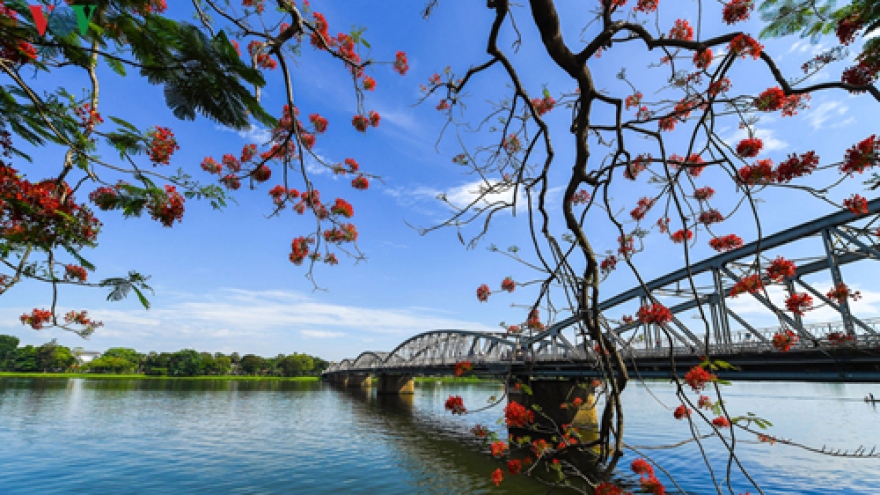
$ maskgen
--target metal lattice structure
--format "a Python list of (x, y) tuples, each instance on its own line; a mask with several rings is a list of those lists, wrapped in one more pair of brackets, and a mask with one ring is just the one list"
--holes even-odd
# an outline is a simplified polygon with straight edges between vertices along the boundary
[[(607, 318), (602, 321), (607, 335), (619, 344), (628, 358), (654, 358), (674, 354), (683, 356), (752, 354), (772, 351), (771, 336), (782, 329), (790, 329), (800, 337), (793, 351), (836, 346), (827, 337), (833, 334), (845, 337), (847, 347), (876, 349), (880, 343), (880, 319), (863, 319), (853, 313), (847, 299), (833, 299), (804, 278), (827, 274), (835, 287), (845, 282), (839, 267), (852, 263), (866, 261), (872, 264), (871, 270), (880, 273), (872, 262), (880, 260), (880, 198), (868, 203), (868, 214), (857, 217), (849, 211), (841, 211), (783, 231), (660, 277), (599, 303), (603, 316), (621, 308), (645, 305), (650, 298), (662, 299), (673, 315), (671, 323), (658, 326)], [(372, 373), (408, 370), (412, 371), (449, 370), (457, 362), (465, 360), (486, 366), (523, 362), (538, 363), (590, 363), (595, 357), (591, 345), (585, 345), (575, 317), (570, 317), (537, 334), (526, 336), (453, 330), (438, 330), (416, 335), (389, 352), (364, 352), (355, 359), (332, 364), (326, 373)], [(810, 252), (815, 252), (815, 243), (821, 246), (819, 253), (798, 258), (797, 275), (779, 284), (785, 294), (804, 292), (836, 312), (840, 320), (828, 323), (808, 323), (762, 292), (740, 294), (741, 298), (752, 298), (779, 321), (778, 327), (756, 328), (743, 316), (730, 307), (729, 300), (732, 287), (748, 275), (761, 273), (757, 265), (766, 263), (767, 253), (783, 253), (797, 243), (813, 242)], [(687, 324), (686, 314), (701, 311), (698, 328)], [(685, 298), (683, 302), (666, 304), (666, 299)], [(773, 283), (762, 273), (762, 281), (769, 286)]]

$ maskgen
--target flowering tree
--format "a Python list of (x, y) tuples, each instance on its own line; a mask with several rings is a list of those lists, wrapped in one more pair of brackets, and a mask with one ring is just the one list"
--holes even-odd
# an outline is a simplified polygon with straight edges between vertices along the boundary
[[(557, 314), (578, 315), (578, 328), (600, 374), (604, 402), (597, 439), (586, 440), (559, 424), (558, 445), (536, 440), (530, 447), (538, 462), (529, 467), (512, 458), (509, 474), (530, 473), (542, 462), (584, 491), (620, 493), (607, 481), (622, 455), (625, 421), (621, 394), (630, 378), (617, 345), (601, 330), (606, 320), (599, 308), (601, 282), (625, 265), (643, 285), (638, 269), (650, 235), (680, 247), (687, 265), (698, 243), (721, 253), (743, 246), (742, 234), (724, 228), (734, 212), (749, 212), (761, 233), (756, 198), (781, 187), (831, 201), (828, 190), (877, 166), (880, 143), (874, 135), (853, 136), (852, 146), (824, 160), (810, 148), (794, 149), (779, 164), (764, 156), (764, 142), (757, 136), (762, 117), (789, 118), (808, 109), (811, 94), (848, 91), (868, 101), (880, 99), (874, 83), (880, 70), (880, 42), (871, 37), (853, 57), (846, 47), (877, 29), (880, 15), (869, 2), (854, 2), (842, 8), (808, 2), (766, 0), (760, 7), (766, 36), (835, 34), (838, 45), (804, 62), (802, 74), (785, 75), (754, 34), (736, 28), (756, 11), (755, 1), (735, 0), (701, 10), (695, 18), (669, 18), (656, 0), (607, 0), (585, 7), (591, 13), (578, 40), (564, 32), (554, 0), (531, 0), (525, 10), (533, 37), (514, 23), (518, 10), (505, 0), (490, 0), (486, 5), (493, 15), (483, 58), (463, 70), (448, 68), (428, 77), (421, 91), (463, 146), (451, 160), (480, 178), (482, 186), (469, 205), (456, 205), (448, 221), (430, 228), (453, 227), (480, 241), (500, 212), (526, 210), (531, 244), (528, 254), (505, 253), (537, 270), (533, 281), (502, 280), (502, 292), (533, 283), (538, 288), (521, 325), (509, 326), (510, 333), (540, 332)], [(183, 219), (186, 199), (206, 199), (219, 208), (244, 183), (266, 187), (271, 215), (281, 215), (287, 208), (314, 221), (292, 238), (289, 259), (295, 265), (337, 264), (339, 253), (359, 258), (353, 205), (344, 198), (323, 199), (305, 164), (308, 159), (350, 180), (353, 190), (367, 190), (375, 177), (362, 170), (355, 156), (329, 164), (311, 149), (331, 125), (318, 109), (297, 103), (293, 67), (303, 49), (315, 50), (339, 62), (336, 76), (349, 79), (358, 105), (350, 125), (364, 134), (381, 124), (381, 116), (369, 107), (366, 95), (380, 87), (369, 70), (380, 63), (361, 54), (370, 47), (361, 28), (337, 33), (328, 18), (305, 2), (246, 0), (234, 5), (207, 0), (192, 1), (198, 25), (167, 18), (165, 1), (112, 0), (90, 7), (84, 2), (44, 2), (44, 7), (13, 1), (0, 2), (0, 102), (3, 161), (0, 165), (3, 265), (0, 293), (29, 278), (49, 284), (106, 287), (114, 301), (134, 291), (146, 307), (147, 276), (137, 273), (91, 282), (84, 248), (95, 246), (101, 228), (94, 209), (130, 216), (148, 215), (168, 228)], [(136, 69), (152, 84), (163, 85), (167, 105), (179, 120), (203, 116), (237, 130), (258, 122), (272, 129), (268, 142), (212, 151), (198, 166), (165, 173), (180, 145), (166, 122), (142, 130), (120, 117), (102, 116), (98, 66), (103, 64), (120, 74)], [(703, 365), (689, 370), (678, 388), (681, 403), (673, 416), (717, 430), (734, 421), (716, 398), (689, 396), (711, 385), (720, 399), (716, 363), (708, 355)], [(521, 75), (529, 68), (515, 50), (531, 40), (570, 82), (567, 88), (527, 88)], [(55, 291), (50, 305), (21, 316), (22, 323), (37, 329), (55, 325), (87, 336), (100, 325), (83, 310), (57, 315)], [(792, 260), (757, 257), (754, 272), (735, 286), (731, 296), (762, 291), (796, 274)], [(64, 157), (52, 177), (32, 181), (12, 159), (27, 161), (19, 142), (64, 148)], [(29, 71), (39, 75), (76, 71), (90, 82), (85, 98), (76, 98), (63, 89), (41, 96), (23, 75)], [(638, 52), (652, 61), (638, 78), (628, 75), (645, 67), (625, 67), (612, 87), (599, 86), (593, 67), (596, 57), (616, 57), (628, 64)], [(624, 323), (662, 324), (671, 320), (670, 310), (653, 297)], [(284, 107), (265, 109), (260, 96), (271, 71), (281, 73)], [(467, 91), (490, 78), (492, 105), (465, 109)], [(536, 419), (533, 411), (512, 404), (504, 411), (507, 426), (527, 429)], [(632, 464), (644, 490), (662, 494), (663, 488), (649, 463)], [(570, 462), (557, 462), (561, 451), (593, 452), (599, 470), (587, 470)], [(785, 305), (799, 315), (814, 308), (809, 294), (791, 293)], [(867, 212), (867, 199), (856, 193), (838, 202), (855, 216)], [(404, 76), (409, 68), (406, 53), (382, 54), (392, 71)], [(612, 251), (603, 253), (596, 247), (604, 242), (603, 223), (614, 230)], [(842, 302), (857, 295), (845, 287), (833, 287), (828, 297)], [(797, 336), (783, 332), (773, 342), (781, 351), (790, 348)], [(111, 162), (98, 155), (98, 143), (116, 150), (120, 159)], [(733, 141), (722, 136), (724, 126), (745, 130), (746, 137)], [(453, 414), (468, 412), (460, 397), (446, 403)], [(476, 289), (479, 301), (489, 301), (493, 290), (485, 284)], [(548, 117), (571, 112), (564, 126), (552, 125)], [(492, 453), (503, 456), (510, 446), (498, 439)], [(441, 5), (433, 0), (424, 7), (426, 18)], [(760, 74), (772, 83), (756, 88), (754, 74)], [(514, 38), (512, 48), (501, 46), (502, 35)], [(710, 24), (724, 28), (709, 34), (701, 30)], [(646, 183), (654, 189), (644, 196), (638, 194)], [(491, 478), (499, 484), (505, 475), (499, 470)], [(840, 71), (837, 62), (855, 62)], [(469, 363), (455, 369), (466, 374)], [(558, 151), (560, 141), (571, 151)]]

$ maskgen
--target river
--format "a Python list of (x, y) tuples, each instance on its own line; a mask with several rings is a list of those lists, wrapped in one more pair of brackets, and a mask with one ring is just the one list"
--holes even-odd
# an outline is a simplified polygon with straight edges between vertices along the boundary
[[(468, 431), (477, 422), (495, 427), (501, 411), (497, 409), (463, 417), (451, 416), (442, 409), (446, 396), (461, 395), (468, 407), (475, 408), (503, 389), (490, 383), (466, 384), (418, 383), (413, 397), (377, 397), (375, 392), (343, 391), (319, 382), (0, 378), (0, 494), (104, 493), (131, 494), (239, 493), (244, 494), (307, 493), (433, 494), (544, 493), (542, 485), (522, 477), (508, 478), (497, 489), (488, 477), (501, 463), (486, 454)], [(880, 396), (880, 386), (860, 384), (741, 383), (726, 387), (726, 404), (732, 415), (752, 412), (774, 423), (768, 433), (818, 447), (850, 449), (880, 445), (880, 411), (860, 399), (870, 392)], [(767, 493), (819, 493), (880, 494), (880, 459), (848, 459), (816, 455), (791, 446), (753, 442), (753, 436), (739, 433), (737, 451), (746, 468)], [(673, 419), (671, 410), (677, 403), (670, 383), (650, 382), (646, 385), (634, 383), (625, 394), (629, 443), (637, 447), (655, 447), (689, 438), (687, 424)], [(716, 493), (698, 447), (692, 442), (676, 448), (644, 450), (664, 465), (688, 493)], [(712, 465), (723, 475), (726, 460), (716, 438), (702, 442)], [(757, 492), (740, 476), (734, 478), (734, 493)], [(623, 466), (637, 456), (628, 451)]]

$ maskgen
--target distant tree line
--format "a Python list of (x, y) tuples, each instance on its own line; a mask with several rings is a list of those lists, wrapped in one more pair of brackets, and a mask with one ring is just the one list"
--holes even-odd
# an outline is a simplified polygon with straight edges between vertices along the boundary
[(90, 362), (81, 362), (82, 348), (69, 349), (53, 340), (38, 347), (31, 345), (19, 347), (19, 338), (0, 334), (0, 371), (31, 372), (66, 372), (73, 371), (95, 373), (126, 374), (142, 374), (156, 376), (203, 376), (207, 375), (272, 376), (283, 376), (287, 377), (317, 375), (328, 366), (328, 362), (318, 357), (297, 353), (266, 358), (250, 354), (242, 356), (236, 352), (230, 354), (201, 352), (187, 349), (171, 353), (166, 352), (158, 353), (154, 351), (144, 354), (129, 348), (111, 348)]

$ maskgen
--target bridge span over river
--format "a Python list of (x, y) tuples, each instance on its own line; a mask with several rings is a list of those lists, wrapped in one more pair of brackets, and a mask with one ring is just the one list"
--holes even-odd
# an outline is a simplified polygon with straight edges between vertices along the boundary
[[(707, 355), (732, 363), (738, 370), (720, 372), (722, 378), (735, 380), (826, 381), (880, 382), (880, 318), (867, 318), (854, 309), (853, 298), (834, 298), (828, 291), (845, 283), (844, 272), (880, 275), (880, 197), (869, 202), (869, 214), (857, 216), (848, 211), (835, 213), (791, 228), (670, 273), (601, 302), (604, 333), (619, 345), (632, 377), (669, 378), (674, 370), (682, 374)], [(523, 334), (487, 333), (454, 329), (436, 330), (413, 336), (389, 352), (369, 351), (333, 364), (323, 373), (325, 378), (357, 386), (367, 385), (371, 376), (379, 377), (379, 392), (404, 393), (412, 390), (411, 376), (451, 375), (456, 362), (470, 361), (475, 375), (588, 379), (599, 375), (593, 342), (583, 340), (577, 317), (568, 317), (539, 332)], [(762, 274), (769, 291), (729, 298), (732, 286), (750, 274), (761, 273), (756, 266), (759, 258), (763, 266), (778, 255), (797, 262), (796, 276), (775, 285)], [(623, 317), (648, 302), (650, 294), (673, 312), (673, 321), (662, 325), (646, 325)], [(809, 293), (824, 319), (822, 323), (811, 322), (787, 310), (783, 302), (788, 293)], [(771, 345), (772, 335), (783, 329), (792, 330), (799, 338), (789, 352), (780, 352)], [(752, 322), (761, 318), (760, 310), (779, 324), (760, 328)]]

